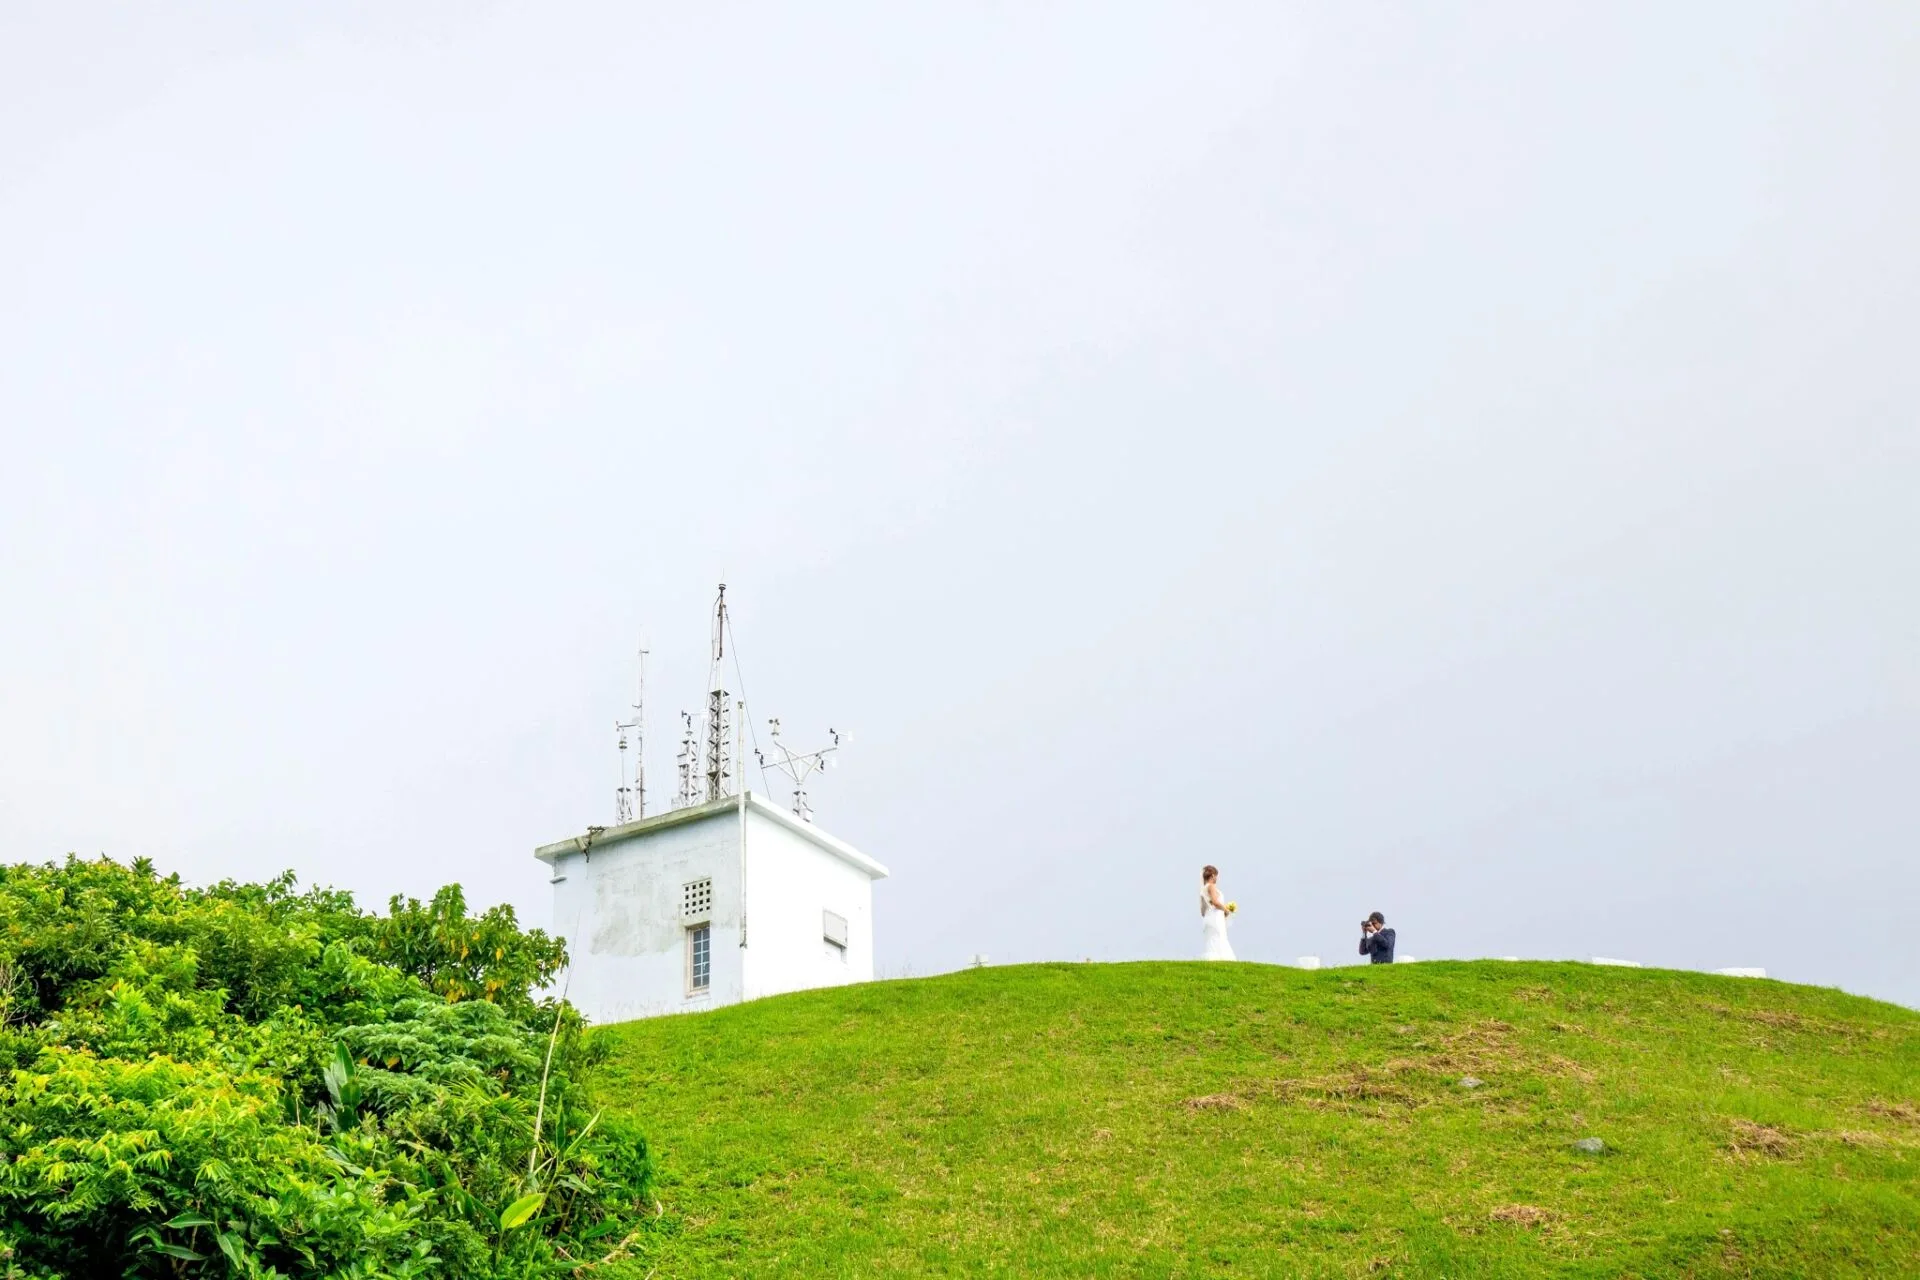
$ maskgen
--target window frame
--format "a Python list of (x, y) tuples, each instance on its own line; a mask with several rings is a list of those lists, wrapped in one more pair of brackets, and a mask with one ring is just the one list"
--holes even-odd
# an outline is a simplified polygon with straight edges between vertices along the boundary
[[(686, 997), (690, 999), (709, 996), (712, 989), (712, 926), (710, 920), (685, 926), (684, 964)], [(704, 941), (704, 975), (700, 972), (701, 960), (696, 957)]]

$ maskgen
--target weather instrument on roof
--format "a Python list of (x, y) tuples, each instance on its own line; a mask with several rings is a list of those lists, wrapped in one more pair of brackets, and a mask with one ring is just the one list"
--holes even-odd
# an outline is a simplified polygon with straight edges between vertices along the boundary
[(772, 717), (770, 724), (770, 749), (775, 755), (770, 761), (766, 752), (756, 749), (756, 756), (762, 769), (772, 767), (789, 778), (793, 784), (792, 812), (804, 821), (812, 822), (812, 813), (805, 788), (806, 780), (816, 772), (823, 772), (832, 767), (833, 757), (841, 745), (843, 734), (829, 726), (830, 745), (812, 751), (795, 752), (781, 739), (781, 721)]

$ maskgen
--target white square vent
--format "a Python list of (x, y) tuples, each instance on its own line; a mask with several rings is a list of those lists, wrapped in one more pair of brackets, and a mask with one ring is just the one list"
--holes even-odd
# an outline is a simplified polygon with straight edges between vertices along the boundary
[(846, 948), (848, 940), (848, 922), (844, 917), (831, 911), (823, 911), (823, 936), (825, 941), (843, 950)]
[(708, 878), (683, 884), (683, 918), (694, 919), (709, 916), (712, 910), (712, 880)]

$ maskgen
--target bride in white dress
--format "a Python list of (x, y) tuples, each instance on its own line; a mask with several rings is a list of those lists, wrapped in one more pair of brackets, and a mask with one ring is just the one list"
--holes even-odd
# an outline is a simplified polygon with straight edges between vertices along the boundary
[(1203, 868), (1203, 887), (1201, 897), (1201, 911), (1203, 919), (1203, 953), (1201, 958), (1205, 960), (1235, 960), (1227, 935), (1228, 904), (1222, 898), (1218, 883), (1218, 869), (1210, 864)]

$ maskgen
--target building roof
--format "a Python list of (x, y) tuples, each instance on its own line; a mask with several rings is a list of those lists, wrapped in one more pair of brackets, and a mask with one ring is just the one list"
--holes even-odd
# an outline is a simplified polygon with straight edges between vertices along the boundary
[[(580, 836), (538, 847), (533, 856), (552, 865), (558, 857), (600, 849), (672, 827), (734, 813), (741, 808), (742, 796), (728, 796), (719, 800), (645, 817), (628, 823), (602, 828), (591, 828)], [(889, 876), (887, 868), (846, 843), (749, 791), (744, 797), (745, 805), (757, 814), (784, 827), (876, 879)]]

